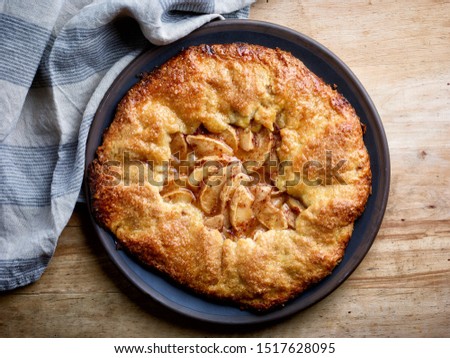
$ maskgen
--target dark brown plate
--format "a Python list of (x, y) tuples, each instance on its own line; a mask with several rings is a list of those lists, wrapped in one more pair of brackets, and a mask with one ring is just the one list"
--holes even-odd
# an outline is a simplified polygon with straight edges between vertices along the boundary
[[(141, 290), (163, 305), (184, 315), (205, 321), (226, 324), (256, 324), (281, 319), (313, 305), (328, 295), (347, 279), (360, 263), (370, 248), (377, 234), (383, 218), (388, 198), (390, 178), (390, 164), (388, 147), (382, 123), (374, 105), (364, 88), (356, 77), (344, 63), (325, 47), (304, 35), (287, 28), (264, 22), (245, 20), (225, 20), (210, 23), (173, 44), (153, 48), (136, 58), (115, 80), (105, 95), (97, 111), (90, 130), (86, 152), (86, 168), (94, 158), (97, 147), (101, 144), (102, 136), (105, 129), (113, 120), (117, 104), (124, 95), (138, 80), (137, 75), (143, 72), (149, 72), (189, 46), (203, 44), (242, 42), (261, 45), (273, 48), (277, 47), (290, 52), (304, 62), (306, 66), (329, 84), (336, 84), (338, 89), (354, 107), (362, 122), (367, 128), (364, 140), (370, 155), (373, 177), (372, 192), (363, 215), (356, 221), (354, 231), (342, 261), (329, 276), (296, 298), (286, 304), (283, 308), (263, 314), (243, 311), (233, 306), (210, 301), (182, 288), (158, 274), (142, 266), (123, 251), (116, 249), (114, 238), (110, 233), (104, 230), (93, 221), (98, 236), (112, 260), (129, 280)], [(87, 201), (89, 206), (90, 200), (89, 189), (86, 185)]]

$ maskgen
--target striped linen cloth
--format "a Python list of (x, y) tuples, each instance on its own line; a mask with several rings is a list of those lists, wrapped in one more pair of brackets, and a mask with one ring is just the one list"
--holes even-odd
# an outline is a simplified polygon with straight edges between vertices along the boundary
[(10, 290), (30, 283), (40, 278), (53, 254), (58, 238), (71, 215), (79, 194), (83, 179), (85, 146), (89, 128), (97, 107), (108, 87), (125, 66), (151, 43), (160, 45), (172, 42), (214, 19), (227, 17), (246, 18), (253, 0), (189, 0), (117, 0), (103, 1), (81, 0), (42, 0), (38, 1), (0, 0), (0, 257), (0, 290)]

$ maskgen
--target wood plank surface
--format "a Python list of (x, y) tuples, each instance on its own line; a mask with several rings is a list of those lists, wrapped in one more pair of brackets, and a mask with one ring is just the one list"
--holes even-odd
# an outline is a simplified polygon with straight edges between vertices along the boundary
[(83, 205), (78, 206), (59, 240), (55, 255), (43, 277), (35, 284), (9, 292), (0, 294), (0, 337), (329, 337), (450, 337), (450, 17), (450, 3), (446, 1), (387, 1), (261, 0), (252, 5), (251, 18), (284, 25), (312, 37), (330, 49), (348, 65), (364, 85), (379, 110), (386, 132), (391, 152), (392, 178), (389, 203), (379, 235), (365, 259), (348, 280), (327, 298), (310, 308), (280, 322), (254, 327), (222, 327), (202, 323), (182, 317), (163, 308), (145, 296), (127, 281), (110, 261), (96, 238)]

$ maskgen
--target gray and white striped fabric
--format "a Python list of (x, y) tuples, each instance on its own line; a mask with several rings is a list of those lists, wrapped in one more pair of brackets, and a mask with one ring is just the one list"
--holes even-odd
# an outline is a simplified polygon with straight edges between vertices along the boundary
[(38, 1), (0, 0), (0, 257), (0, 290), (8, 290), (31, 283), (40, 277), (51, 259), (59, 236), (70, 217), (78, 197), (83, 177), (85, 145), (89, 128), (97, 107), (105, 92), (119, 72), (151, 42), (156, 45), (166, 44), (174, 41), (213, 19), (228, 17), (247, 18), (251, 0), (187, 0), (121, 0), (103, 1), (81, 0), (42, 0)]

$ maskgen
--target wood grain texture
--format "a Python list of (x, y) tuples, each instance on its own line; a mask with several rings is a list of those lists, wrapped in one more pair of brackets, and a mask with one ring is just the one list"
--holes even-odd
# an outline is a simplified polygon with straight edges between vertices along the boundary
[(230, 328), (208, 325), (184, 318), (167, 310), (150, 300), (129, 283), (109, 260), (94, 234), (83, 206), (78, 206), (60, 238), (55, 255), (43, 277), (35, 284), (10, 292), (0, 294), (0, 337), (282, 337), (450, 337), (450, 34), (450, 3), (446, 1), (355, 1), (349, 2), (327, 1), (261, 0), (252, 5), (251, 18), (273, 22), (295, 29), (319, 41), (339, 56), (355, 73), (366, 88), (378, 109), (383, 121), (391, 150), (392, 172), (391, 193), (385, 218), (378, 236), (369, 253), (351, 277), (331, 295), (311, 308), (278, 323), (256, 327)]

